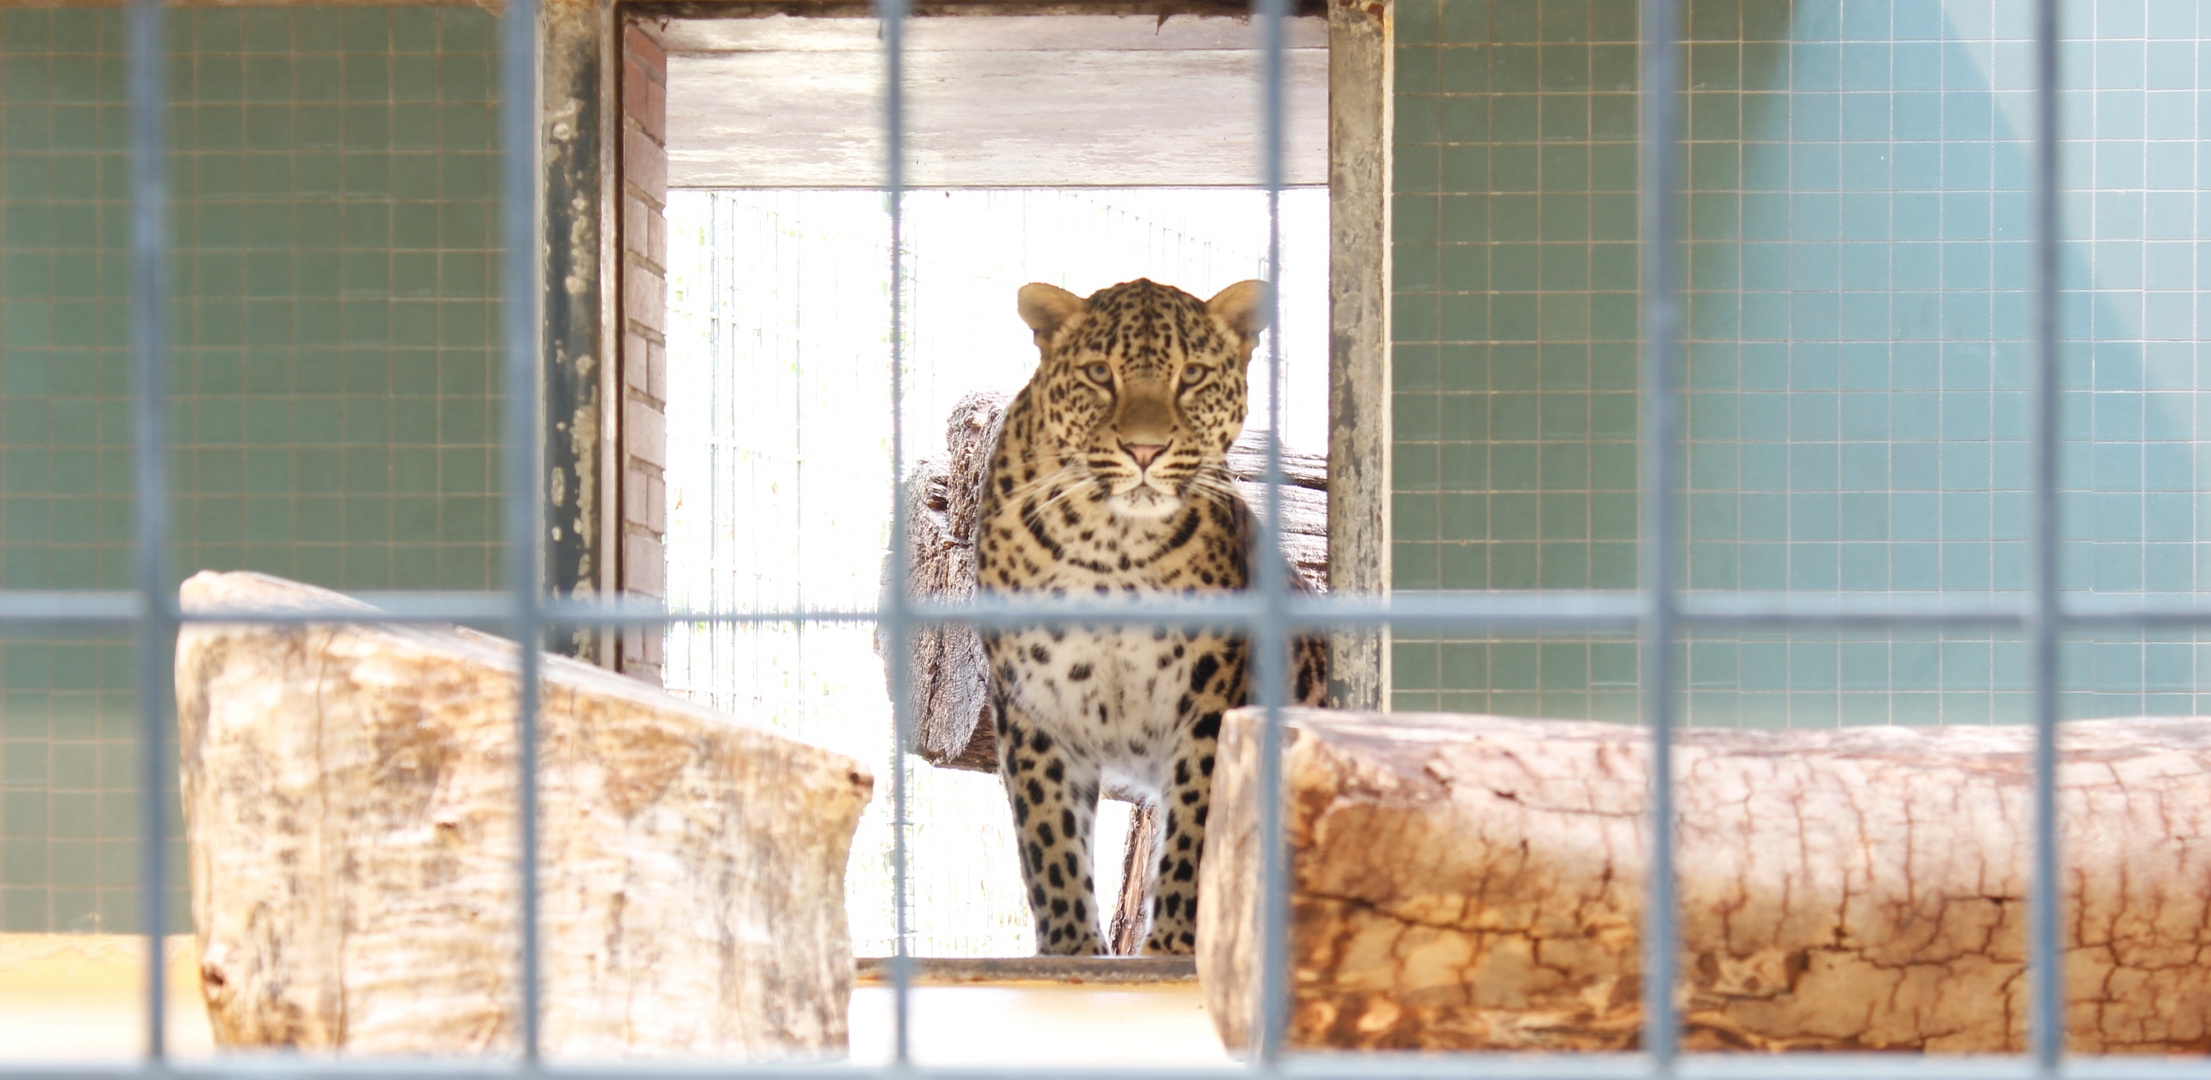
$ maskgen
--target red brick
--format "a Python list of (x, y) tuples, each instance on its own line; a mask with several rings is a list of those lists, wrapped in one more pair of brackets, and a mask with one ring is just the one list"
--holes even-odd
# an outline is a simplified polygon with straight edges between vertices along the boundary
[(646, 79), (641, 81), (644, 88), (644, 104), (632, 114), (643, 130), (657, 142), (665, 146), (667, 141), (666, 128), (666, 89), (663, 82)]
[(668, 399), (666, 350), (663, 343), (652, 342), (647, 345), (647, 380), (646, 393), (655, 400), (664, 402)]
[[(625, 386), (639, 391), (650, 393), (650, 345), (645, 338), (633, 332), (624, 332), (622, 339), (620, 362)], [(664, 395), (653, 395), (663, 400)]]
[(656, 535), (665, 536), (666, 530), (666, 503), (664, 478), (657, 476), (647, 478), (647, 515), (645, 521), (646, 528)]
[(622, 314), (629, 326), (651, 331), (656, 335), (665, 335), (666, 285), (660, 275), (637, 260), (626, 260), (622, 270)]
[(620, 650), (621, 656), (619, 667), (623, 674), (654, 686), (663, 685), (664, 652), (664, 634), (659, 628), (628, 628), (623, 631)]
[(662, 410), (646, 402), (633, 399), (625, 402), (623, 438), (625, 453), (630, 457), (658, 468), (666, 468), (666, 420)]
[(659, 540), (647, 535), (633, 533), (623, 537), (624, 551), (622, 591), (648, 597), (663, 597), (665, 592), (665, 554), (663, 545)]
[(666, 153), (662, 146), (654, 141), (639, 129), (624, 127), (622, 169), (625, 185), (648, 197), (655, 206), (665, 205), (667, 185)]
[(668, 266), (667, 255), (667, 233), (665, 212), (656, 210), (649, 213), (646, 219), (646, 232), (647, 242), (645, 252), (647, 258), (654, 266), (664, 269)]
[(664, 531), (650, 527), (651, 484), (655, 478), (633, 468), (624, 471), (622, 498), (622, 518), (625, 525), (632, 525), (644, 528), (649, 532), (660, 533)]
[(644, 133), (651, 141), (664, 147), (667, 141), (666, 128), (667, 91), (664, 82), (632, 58), (622, 65), (622, 114), (628, 125)]
[(645, 24), (631, 23), (625, 35), (625, 51), (643, 65), (659, 74), (664, 80), (667, 67), (667, 60), (665, 52), (652, 29)]
[[(649, 115), (650, 87), (657, 85), (647, 76), (645, 67), (633, 57), (626, 60), (621, 67), (621, 95), (624, 116), (636, 120), (642, 124)], [(665, 143), (665, 137), (658, 140)]]
[(621, 201), (621, 250), (627, 253), (640, 256), (647, 256), (650, 240), (650, 231), (648, 223), (652, 215), (652, 208), (642, 197), (625, 191)]

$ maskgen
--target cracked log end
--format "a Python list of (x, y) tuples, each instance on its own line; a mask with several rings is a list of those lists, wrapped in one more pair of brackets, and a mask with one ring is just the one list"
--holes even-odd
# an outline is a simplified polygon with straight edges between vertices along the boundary
[[(1494, 717), (1294, 711), (1284, 770), (1292, 884), (1290, 1045), (1315, 1048), (1626, 1050), (1639, 1042), (1646, 738), (1636, 727)], [(1684, 1045), (1693, 1048), (2020, 1052), (2024, 1046), (2027, 987), (2022, 979), (2029, 844), (2029, 731), (2021, 727), (1870, 728), (1829, 731), (1685, 731), (1677, 746)], [(2211, 721), (2143, 719), (2067, 723), (2060, 780), (2069, 1053), (2202, 1053), (2211, 1050), (2211, 848), (2197, 841), (2211, 830)], [(1241, 1049), (1251, 1029), (1257, 871), (1256, 712), (1240, 709), (1225, 720), (1203, 872), (1199, 965), (1211, 1012), (1226, 1044)]]
[[(188, 624), (178, 637), (177, 678), (182, 790), (203, 992), (219, 1046), (452, 1054), (514, 1051), (519, 1027), (515, 649), (511, 642), (463, 630), (406, 626)], [(846, 854), (873, 777), (855, 761), (713, 713), (599, 669), (552, 656), (544, 660), (539, 760), (543, 1043), (554, 1055), (623, 1056), (706, 1053), (760, 1058), (839, 1053), (845, 1048), (853, 966), (843, 898)], [(260, 575), (201, 573), (183, 585), (185, 609), (352, 605), (341, 595)]]

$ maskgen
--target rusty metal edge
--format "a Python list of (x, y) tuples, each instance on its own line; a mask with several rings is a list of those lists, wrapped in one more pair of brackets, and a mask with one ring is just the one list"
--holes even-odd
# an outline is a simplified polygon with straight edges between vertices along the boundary
[[(594, 0), (598, 10), (599, 91), (600, 95), (597, 211), (601, 225), (599, 232), (599, 327), (602, 362), (599, 366), (600, 422), (599, 469), (606, 482), (600, 504), (596, 593), (603, 598), (621, 597), (622, 478), (626, 443), (622, 421), (622, 402), (627, 398), (620, 280), (608, 284), (609, 267), (618, 274), (623, 262), (620, 231), (622, 218), (619, 148), (622, 144), (623, 102), (621, 86), (623, 34), (631, 16), (619, 0)], [(596, 629), (597, 662), (613, 670), (619, 667), (620, 628), (609, 625)]]

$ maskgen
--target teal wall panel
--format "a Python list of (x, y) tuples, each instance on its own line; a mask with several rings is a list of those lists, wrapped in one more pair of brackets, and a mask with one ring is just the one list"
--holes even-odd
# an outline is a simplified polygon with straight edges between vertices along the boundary
[[(172, 515), (175, 570), (254, 569), (348, 590), (498, 587), (495, 190), (493, 19), (477, 8), (191, 8), (170, 13)], [(0, 10), (0, 589), (128, 588), (131, 529), (126, 152), (122, 19), (114, 9)], [(19, 633), (0, 639), (0, 930), (122, 930), (134, 928), (135, 750), (128, 637), (96, 638)]]
[[(1392, 570), (1396, 589), (1618, 589), (1635, 584), (1637, 495), (1636, 5), (1631, 0), (1489, 3), (1484, 0), (1398, 0), (1394, 200)], [(1394, 706), (1557, 716), (1632, 717), (1635, 706), (1635, 646), (1629, 641), (1562, 635), (1538, 640), (1434, 639), (1398, 635), (1392, 657)]]
[[(1685, 262), (1688, 307), (1681, 573), (1700, 590), (2014, 593), (2027, 587), (2028, 35), (2024, 8), (1982, 0), (1921, 4), (1874, 0), (1730, 0), (1689, 4)], [(1397, 45), (1395, 585), (1405, 589), (1609, 587), (1631, 584), (1633, 539), (1633, 97), (1632, 7), (1599, 0), (1406, 0)], [(2065, 255), (2064, 588), (2125, 596), (2195, 592), (2205, 586), (2201, 376), (2203, 74), (2197, 5), (2162, 0), (2069, 0), (2065, 7)], [(2018, 641), (1998, 634), (1806, 633), (1698, 637), (1683, 652), (1688, 714), (1700, 724), (2020, 721), (2028, 682)], [(1609, 715), (1619, 683), (1563, 645), (1400, 639), (1394, 657), (1398, 705), (1584, 715), (1574, 672), (1586, 671), (1589, 712)], [(2083, 637), (2065, 650), (2066, 714), (2198, 713), (2205, 657), (2192, 637), (2159, 632)]]

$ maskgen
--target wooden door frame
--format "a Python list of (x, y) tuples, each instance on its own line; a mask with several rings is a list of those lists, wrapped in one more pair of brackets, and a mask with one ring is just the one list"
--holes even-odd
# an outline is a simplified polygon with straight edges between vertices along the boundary
[[(557, 596), (661, 595), (662, 569), (642, 566), (660, 548), (637, 537), (659, 523), (649, 489), (665, 452), (665, 428), (656, 423), (654, 359), (624, 312), (650, 290), (650, 240), (624, 234), (649, 227), (625, 201), (654, 169), (623, 170), (653, 102), (641, 89), (630, 29), (667, 19), (779, 14), (869, 17), (873, 6), (854, 0), (654, 0), (616, 5), (599, 0), (552, 0), (545, 7), (544, 88), (546, 199), (547, 443), (551, 524), (548, 582)], [(1338, 595), (1383, 596), (1389, 583), (1390, 283), (1389, 235), (1392, 15), (1390, 0), (1298, 0), (1301, 13), (1327, 15), (1329, 34), (1330, 313), (1330, 539), (1332, 587)], [(1248, 7), (1212, 0), (920, 0), (912, 6), (918, 18), (963, 14), (1242, 14)], [(1344, 707), (1387, 708), (1389, 634), (1383, 630), (1337, 633), (1333, 650), (1334, 698)], [(611, 666), (657, 676), (657, 653), (648, 664), (611, 631), (572, 634), (569, 650)], [(665, 201), (664, 149), (658, 176)]]

